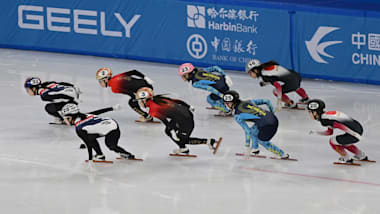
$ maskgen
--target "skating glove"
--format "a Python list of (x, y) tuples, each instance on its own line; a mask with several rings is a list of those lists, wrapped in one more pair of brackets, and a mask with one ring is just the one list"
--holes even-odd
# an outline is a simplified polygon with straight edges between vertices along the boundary
[(116, 105), (112, 106), (113, 110), (116, 111), (120, 110), (121, 108), (120, 104), (114, 104)]
[(260, 81), (259, 84), (261, 87), (265, 86), (269, 84), (268, 82)]

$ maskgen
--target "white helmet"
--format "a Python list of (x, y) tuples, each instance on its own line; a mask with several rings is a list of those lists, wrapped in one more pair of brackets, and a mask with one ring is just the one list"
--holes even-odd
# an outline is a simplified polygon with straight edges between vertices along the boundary
[(136, 98), (140, 100), (143, 99), (149, 99), (153, 97), (153, 90), (151, 88), (147, 87), (142, 87), (144, 88), (140, 88), (136, 93)]
[(111, 78), (112, 76), (112, 70), (109, 68), (104, 67), (99, 69), (98, 70), (96, 74), (96, 78), (97, 80), (101, 80), (107, 78)]
[(248, 72), (254, 68), (258, 67), (262, 64), (261, 63), (258, 59), (251, 59), (253, 60), (248, 61), (247, 65), (246, 63), (245, 71)]
[(75, 115), (79, 113), (79, 109), (77, 105), (73, 103), (70, 103), (66, 104), (66, 105), (62, 107), (61, 112), (63, 116), (68, 116)]

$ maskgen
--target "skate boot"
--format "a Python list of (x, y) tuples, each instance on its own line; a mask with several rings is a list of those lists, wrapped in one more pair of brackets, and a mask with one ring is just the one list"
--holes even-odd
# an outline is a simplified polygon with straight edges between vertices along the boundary
[(135, 156), (133, 154), (129, 153), (120, 153), (120, 158), (123, 159), (135, 159)]
[(354, 159), (359, 160), (368, 160), (368, 156), (366, 155), (365, 154), (365, 153), (361, 151), (360, 154), (356, 155), (354, 155)]
[(141, 116), (137, 121), (142, 122), (152, 122), (153, 121), (153, 117), (149, 115), (146, 117)]
[(176, 154), (188, 155), (189, 153), (189, 149), (185, 147), (186, 148), (180, 148), (173, 150), (173, 153)]
[(281, 159), (289, 159), (289, 154), (288, 153), (284, 153), (281, 157)]
[(214, 150), (215, 149), (214, 146), (215, 142), (216, 144), (216, 140), (212, 138), (207, 140), (207, 144), (210, 150)]
[(298, 102), (303, 104), (307, 104), (308, 100), (309, 102), (309, 97), (304, 98), (300, 99), (299, 98)]
[(87, 148), (85, 144), (80, 144), (80, 147), (78, 148), (82, 149), (86, 149)]
[(114, 104), (116, 105), (112, 106), (114, 112), (115, 111), (119, 111), (121, 108), (120, 104)]
[(53, 121), (48, 124), (62, 125), (66, 125), (67, 124), (63, 121), (65, 120), (60, 119), (62, 118), (55, 117), (54, 121)]
[(341, 158), (340, 156), (339, 160), (338, 158), (339, 162), (344, 163), (353, 163), (353, 159), (349, 157), (342, 156)]
[(257, 149), (252, 148), (250, 152), (250, 155), (258, 155), (260, 151), (261, 150)]
[(296, 108), (297, 108), (297, 103), (295, 103), (295, 102), (291, 100), (289, 103), (285, 103), (284, 106), (284, 107), (289, 109)]
[(232, 111), (226, 112), (225, 112), (221, 110), (222, 111), (218, 111), (220, 112), (216, 115), (218, 116), (227, 117), (232, 116)]
[(106, 159), (104, 155), (97, 155), (99, 154), (95, 155), (93, 159), (97, 161), (104, 161)]

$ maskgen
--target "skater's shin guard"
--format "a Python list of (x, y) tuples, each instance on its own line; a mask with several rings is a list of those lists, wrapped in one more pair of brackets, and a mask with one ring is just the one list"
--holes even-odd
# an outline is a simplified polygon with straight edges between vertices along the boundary
[(225, 112), (229, 112), (229, 110), (224, 104), (223, 100), (221, 99), (217, 100), (213, 100), (210, 95), (209, 97), (208, 95), (207, 100), (207, 102), (213, 107), (217, 109)]
[(268, 141), (264, 141), (258, 140), (258, 143), (264, 147), (264, 148), (273, 153), (279, 156), (283, 156), (284, 154), (283, 150), (282, 150), (278, 147), (272, 143)]
[(249, 136), (251, 140), (252, 144), (251, 142), (251, 148), (254, 149), (258, 149), (259, 145), (258, 144), (259, 139), (257, 138), (259, 130), (258, 132), (258, 130), (256, 126), (255, 125), (253, 126), (249, 129), (249, 135), (251, 136)]
[(251, 136), (251, 141), (252, 139), (251, 143), (252, 141), (251, 146), (251, 148), (254, 149), (258, 149), (259, 145), (258, 146), (258, 141), (257, 137), (253, 136)]
[(303, 88), (298, 88), (296, 91), (297, 94), (304, 99), (305, 98), (309, 97), (308, 96), (306, 92)]
[(346, 156), (347, 154), (345, 150), (345, 147), (337, 143), (336, 139), (335, 138), (335, 137), (331, 138), (330, 137), (330, 142), (329, 142), (332, 148), (338, 153), (342, 156)]
[(275, 97), (279, 97), (279, 94), (276, 89), (272, 89), (274, 90), (272, 92)]
[(347, 145), (343, 147), (352, 153), (358, 156), (362, 154), (361, 153), (360, 149), (358, 149), (355, 145), (351, 144), (353, 145)]
[(289, 97), (285, 94), (283, 94), (282, 97), (282, 101), (286, 103), (289, 103), (291, 101)]

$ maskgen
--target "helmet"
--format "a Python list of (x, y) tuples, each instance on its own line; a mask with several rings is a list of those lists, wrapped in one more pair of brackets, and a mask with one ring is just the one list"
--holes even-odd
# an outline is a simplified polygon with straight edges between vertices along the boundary
[(322, 113), (325, 108), (325, 104), (324, 101), (323, 101), (319, 99), (314, 99), (309, 101), (308, 100), (307, 106), (307, 110), (310, 111), (314, 111), (318, 113)]
[(41, 80), (37, 77), (30, 77), (28, 78), (27, 78), (24, 84), (24, 88), (28, 88), (39, 87), (41, 84)]
[(65, 116), (71, 116), (75, 115), (79, 113), (79, 109), (77, 105), (73, 103), (69, 103), (65, 105), (64, 105), (61, 110), (62, 115)]
[(248, 72), (254, 68), (258, 67), (262, 64), (261, 63), (258, 59), (253, 59), (249, 61), (248, 62), (246, 65), (245, 71)]
[(182, 76), (187, 73), (191, 73), (194, 69), (195, 67), (190, 63), (186, 63), (182, 64), (179, 68), (178, 71), (179, 76)]
[(104, 67), (99, 69), (98, 70), (96, 74), (96, 78), (97, 80), (101, 80), (107, 78), (111, 78), (112, 76), (112, 70), (109, 68)]
[(224, 93), (223, 97), (223, 101), (226, 102), (231, 102), (235, 104), (239, 102), (240, 100), (238, 92), (237, 92), (233, 90), (229, 90), (231, 91), (226, 91), (228, 92)]
[(147, 87), (142, 87), (144, 88), (140, 88), (136, 93), (136, 98), (140, 100), (143, 99), (149, 99), (153, 97), (153, 90), (151, 88)]

